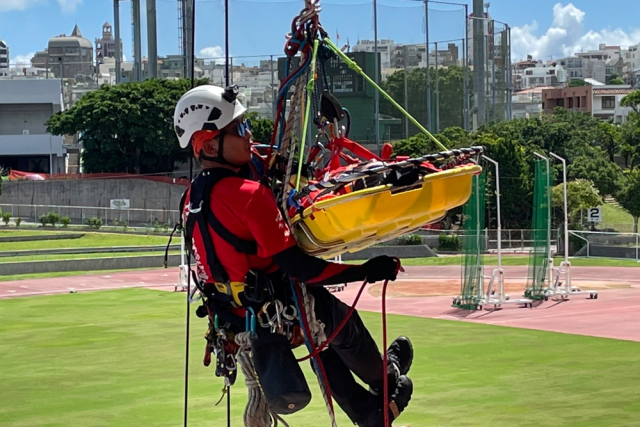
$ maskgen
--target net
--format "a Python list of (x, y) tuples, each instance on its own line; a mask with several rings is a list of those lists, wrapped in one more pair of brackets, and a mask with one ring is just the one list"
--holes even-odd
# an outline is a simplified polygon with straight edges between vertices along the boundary
[(483, 258), (486, 247), (486, 237), (484, 229), (486, 172), (473, 177), (473, 187), (471, 196), (463, 208), (463, 220), (464, 240), (463, 244), (464, 256), (462, 262), (462, 275), (460, 296), (454, 300), (453, 307), (469, 310), (476, 310), (480, 308), (484, 294)]
[(529, 257), (529, 263), (528, 278), (525, 293), (525, 297), (536, 300), (543, 299), (548, 286), (547, 277), (549, 264), (550, 252), (551, 219), (550, 216), (550, 175), (547, 160), (537, 159), (535, 165), (535, 177), (533, 201), (532, 226), (532, 230), (531, 247)]

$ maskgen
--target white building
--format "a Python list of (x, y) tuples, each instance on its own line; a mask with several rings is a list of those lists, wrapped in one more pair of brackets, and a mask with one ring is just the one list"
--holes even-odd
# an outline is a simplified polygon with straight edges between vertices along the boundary
[[(397, 64), (392, 64), (393, 54), (395, 47), (394, 40), (388, 39), (382, 39), (378, 41), (377, 50), (380, 54), (381, 69), (392, 68)], [(352, 47), (351, 52), (375, 52), (375, 42), (372, 40), (358, 40), (355, 46)]]
[(63, 136), (54, 136), (46, 132), (45, 122), (54, 114), (62, 110), (61, 80), (57, 79), (0, 79), (0, 165), (22, 171), (48, 173), (66, 173), (66, 151), (63, 146)]
[(547, 66), (539, 62), (537, 66), (525, 68), (520, 75), (521, 84), (520, 87), (526, 89), (540, 87), (554, 87), (560, 84), (566, 83), (567, 79), (567, 74), (565, 69), (561, 65)]
[(511, 107), (512, 114), (511, 119), (526, 118), (534, 117), (542, 113), (542, 90), (549, 88), (541, 87), (537, 87), (528, 89), (515, 93), (512, 97), (512, 109)]
[(10, 55), (9, 48), (6, 42), (4, 41), (0, 38), (0, 74), (2, 74), (6, 73), (9, 67)]
[(630, 85), (607, 85), (603, 86), (594, 86), (592, 92), (592, 116), (605, 120), (613, 119), (614, 123), (622, 123), (626, 122), (627, 117), (632, 110), (630, 107), (623, 107), (619, 105), (623, 98), (634, 91)]
[(608, 46), (605, 44), (600, 44), (598, 50), (575, 53), (575, 56), (564, 58), (558, 62), (566, 68), (568, 80), (590, 78), (604, 82), (613, 75), (622, 75), (625, 61), (622, 49), (618, 46)]

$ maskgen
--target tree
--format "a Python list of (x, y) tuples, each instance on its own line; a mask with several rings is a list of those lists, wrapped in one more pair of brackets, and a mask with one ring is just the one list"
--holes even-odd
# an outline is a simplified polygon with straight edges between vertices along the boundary
[(638, 233), (638, 219), (640, 216), (640, 172), (639, 168), (634, 170), (627, 170), (624, 175), (621, 181), (620, 189), (616, 195), (616, 199), (622, 207), (628, 211), (634, 217), (634, 233)]
[[(86, 94), (70, 109), (57, 113), (47, 121), (47, 131), (55, 135), (72, 134), (79, 133), (84, 149), (82, 156), (82, 164), (87, 173), (105, 172), (152, 173), (173, 171), (175, 161), (185, 161), (190, 157), (190, 152), (179, 147), (173, 128), (173, 114), (175, 106), (180, 98), (190, 87), (190, 80), (184, 79), (175, 81), (151, 79), (143, 82), (126, 83), (113, 86), (104, 85), (97, 90)], [(207, 84), (207, 79), (197, 81), (196, 85)]]
[[(530, 225), (532, 210), (532, 174), (527, 159), (526, 150), (513, 139), (497, 138), (493, 135), (488, 133), (477, 135), (473, 145), (481, 145), (485, 147), (488, 156), (499, 163), (500, 167), (501, 205), (501, 215), (504, 228), (526, 228)], [(495, 171), (491, 167), (487, 181), (487, 203), (491, 218), (496, 218), (495, 183)]]
[(619, 188), (618, 184), (621, 174), (620, 168), (614, 163), (607, 160), (606, 156), (602, 155), (590, 156), (583, 155), (573, 159), (572, 163), (567, 167), (568, 179), (582, 179), (591, 181), (601, 195), (615, 194)]
[[(464, 94), (464, 69), (457, 66), (446, 67), (438, 70), (438, 80), (440, 123), (440, 129), (445, 129), (452, 126), (463, 126), (464, 122), (463, 108)], [(424, 126), (427, 122), (426, 105), (426, 68), (417, 68), (407, 71), (407, 95), (406, 106), (409, 113)], [(386, 78), (381, 85), (382, 89), (390, 95), (392, 99), (405, 108), (405, 83), (404, 70), (399, 70)], [(385, 98), (381, 96), (380, 103), (380, 114), (396, 117), (400, 117), (401, 113)], [(435, 71), (432, 67), (430, 71), (432, 102), (432, 122), (435, 127), (436, 113), (436, 84)], [(396, 137), (404, 137), (404, 124), (397, 128), (394, 133)], [(419, 129), (410, 122), (409, 127), (409, 135), (419, 134)], [(470, 76), (470, 85), (471, 87), (472, 76)], [(407, 119), (403, 117), (403, 121)]]
[(252, 137), (253, 141), (258, 142), (262, 144), (270, 144), (271, 140), (271, 136), (273, 132), (274, 124), (272, 120), (268, 119), (263, 119), (259, 118), (258, 113), (253, 112), (245, 114), (245, 118), (250, 120), (252, 129)]
[(399, 141), (393, 145), (393, 154), (403, 156), (418, 157), (426, 154), (430, 151), (433, 151), (434, 144), (425, 134), (419, 133), (405, 140)]
[(613, 85), (624, 85), (625, 83), (620, 76), (616, 74), (612, 74), (612, 75), (606, 78), (606, 84)]
[[(584, 179), (579, 179), (567, 183), (567, 198), (568, 216), (569, 224), (575, 225), (580, 222), (580, 212), (591, 207), (597, 206), (602, 203), (602, 199), (594, 185), (591, 181)], [(560, 218), (564, 217), (563, 208), (564, 210), (564, 195), (563, 184), (559, 184), (552, 189), (552, 206), (556, 209), (555, 216), (558, 222)]]
[(636, 113), (640, 113), (640, 89), (629, 94), (622, 98), (620, 105), (624, 107), (631, 107)]
[(620, 148), (622, 136), (618, 127), (610, 123), (604, 122), (600, 122), (598, 125), (598, 145), (608, 153), (610, 162), (614, 162), (615, 153), (616, 155)]
[(584, 80), (580, 79), (572, 79), (569, 83), (569, 87), (575, 87), (586, 86), (587, 84)]
[(633, 169), (640, 166), (640, 113), (633, 113), (629, 115), (626, 123), (622, 126), (621, 133), (621, 142), (620, 154), (625, 158), (625, 166)]

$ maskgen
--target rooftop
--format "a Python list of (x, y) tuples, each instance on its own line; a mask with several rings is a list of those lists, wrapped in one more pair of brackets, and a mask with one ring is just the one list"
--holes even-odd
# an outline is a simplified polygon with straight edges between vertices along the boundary
[(17, 80), (7, 79), (8, 80), (0, 79), (0, 104), (52, 104), (61, 105), (61, 84), (59, 79), (21, 79)]

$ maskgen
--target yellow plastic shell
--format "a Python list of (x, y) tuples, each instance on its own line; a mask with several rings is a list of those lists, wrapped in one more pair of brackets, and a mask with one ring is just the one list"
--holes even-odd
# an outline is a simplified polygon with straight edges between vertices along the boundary
[(378, 186), (320, 201), (305, 210), (302, 216), (296, 215), (292, 220), (293, 231), (299, 246), (307, 253), (325, 258), (333, 257), (346, 252), (354, 252), (412, 231), (443, 218), (448, 210), (465, 204), (471, 195), (473, 175), (480, 173), (482, 169), (479, 165), (469, 165), (427, 175), (421, 182), (401, 192), (394, 193), (391, 185)]

